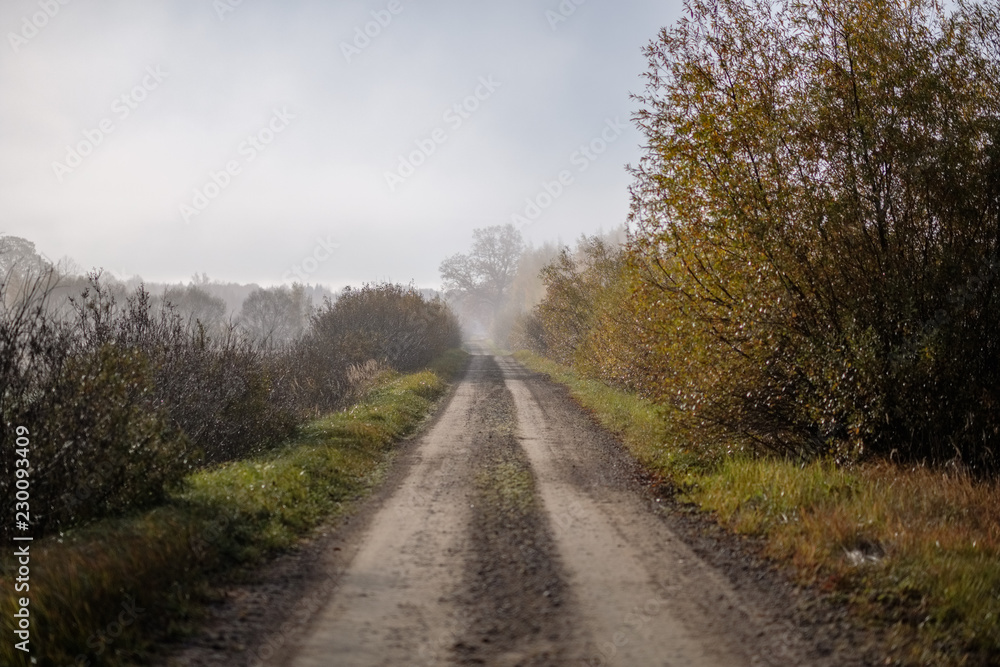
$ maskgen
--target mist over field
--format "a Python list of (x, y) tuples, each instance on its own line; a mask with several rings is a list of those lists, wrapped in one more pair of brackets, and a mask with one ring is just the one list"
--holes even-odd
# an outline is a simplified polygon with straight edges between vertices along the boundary
[[(629, 120), (644, 63), (639, 48), (679, 14), (679, 3), (519, 2), (465, 5), (453, 3), (188, 0), (143, 5), (117, 0), (89, 8), (86, 3), (16, 0), (0, 7), (5, 37), (0, 63), (0, 212), (0, 232), (29, 239), (53, 261), (69, 256), (83, 268), (102, 267), (120, 279), (138, 275), (150, 282), (186, 282), (196, 272), (220, 281), (272, 285), (297, 281), (339, 287), (383, 279), (437, 288), (439, 257), (464, 249), (474, 228), (510, 222), (540, 196), (545, 207), (524, 230), (530, 242), (565, 240), (620, 224), (628, 208), (626, 164), (639, 158), (638, 135)], [(557, 182), (564, 171), (573, 181), (549, 204), (544, 184)]]

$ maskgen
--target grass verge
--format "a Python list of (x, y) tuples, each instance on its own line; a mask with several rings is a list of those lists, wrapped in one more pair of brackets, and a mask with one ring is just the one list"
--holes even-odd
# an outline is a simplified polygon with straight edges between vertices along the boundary
[[(188, 477), (166, 505), (137, 516), (98, 522), (88, 527), (31, 544), (29, 592), (14, 592), (15, 564), (6, 557), (0, 596), (5, 641), (0, 644), (0, 665), (128, 665), (140, 658), (152, 639), (161, 640), (186, 633), (199, 618), (200, 602), (211, 596), (210, 582), (290, 546), (299, 536), (322, 521), (341, 513), (378, 481), (397, 441), (415, 429), (466, 362), (467, 354), (456, 350), (443, 355), (427, 370), (403, 376), (387, 374), (357, 405), (309, 424), (296, 439), (265, 455), (200, 471)], [(19, 596), (30, 598), (30, 655), (14, 649), (14, 614)]]
[(1000, 665), (1000, 484), (973, 480), (955, 472), (874, 464), (845, 469), (822, 460), (804, 465), (785, 460), (739, 456), (711, 462), (703, 460), (683, 445), (693, 436), (672, 427), (660, 408), (648, 401), (582, 377), (565, 367), (525, 351), (514, 354), (521, 363), (567, 386), (576, 400), (617, 436), (649, 471), (675, 484), (682, 500), (692, 503), (735, 532), (763, 537), (768, 556), (792, 565), (799, 580), (848, 601), (863, 619), (887, 626), (890, 639), (887, 651), (898, 664), (945, 665)]

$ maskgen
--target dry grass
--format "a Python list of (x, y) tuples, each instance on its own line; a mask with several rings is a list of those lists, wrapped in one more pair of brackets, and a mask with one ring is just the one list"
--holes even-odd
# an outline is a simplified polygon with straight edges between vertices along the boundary
[(801, 580), (847, 596), (868, 615), (893, 624), (903, 658), (926, 664), (960, 663), (995, 664), (1000, 648), (1000, 484), (978, 481), (960, 474), (874, 463), (849, 472), (821, 462), (800, 466), (786, 461), (733, 459), (727, 462), (715, 473), (702, 477), (688, 496), (702, 508), (715, 512), (721, 522), (737, 531), (766, 536), (770, 555), (792, 562)]

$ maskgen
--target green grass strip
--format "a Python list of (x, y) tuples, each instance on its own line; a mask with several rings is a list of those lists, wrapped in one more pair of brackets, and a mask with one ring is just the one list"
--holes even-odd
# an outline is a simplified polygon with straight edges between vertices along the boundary
[(680, 491), (680, 499), (714, 515), (721, 524), (736, 532), (764, 537), (769, 556), (791, 565), (801, 583), (812, 584), (850, 603), (862, 619), (888, 628), (889, 642), (885, 649), (901, 664), (946, 665), (1000, 665), (1000, 485), (940, 470), (875, 463), (845, 469), (825, 460), (808, 463), (739, 454), (708, 461), (693, 444), (698, 435), (675, 425), (666, 411), (649, 401), (609, 387), (544, 358), (522, 350), (514, 355), (522, 364), (567, 386), (575, 399), (623, 442), (636, 459), (655, 475), (672, 482)]
[[(7, 552), (0, 596), (4, 640), (0, 645), (0, 665), (128, 665), (142, 656), (152, 638), (159, 640), (188, 633), (197, 623), (213, 582), (285, 549), (317, 524), (344, 512), (379, 481), (397, 441), (414, 431), (467, 362), (468, 354), (455, 350), (436, 360), (428, 370), (402, 376), (387, 374), (357, 405), (308, 424), (296, 439), (265, 455), (197, 472), (188, 477), (166, 505), (137, 516), (103, 521), (61, 536), (40, 540), (31, 545), (30, 590), (26, 593), (13, 591), (16, 569)], [(17, 598), (30, 597), (30, 655), (13, 648)]]

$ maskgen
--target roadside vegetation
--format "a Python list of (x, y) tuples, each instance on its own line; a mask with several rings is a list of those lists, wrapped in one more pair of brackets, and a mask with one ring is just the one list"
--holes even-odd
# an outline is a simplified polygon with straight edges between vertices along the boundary
[[(213, 588), (240, 570), (284, 549), (313, 527), (342, 513), (377, 482), (391, 456), (393, 444), (413, 431), (466, 363), (466, 353), (454, 349), (433, 360), (428, 369), (404, 375), (386, 369), (370, 380), (367, 390), (354, 406), (308, 421), (291, 439), (265, 452), (244, 459), (198, 469), (170, 487), (163, 502), (151, 510), (101, 520), (33, 543), (31, 585), (32, 634), (45, 640), (33, 644), (32, 658), (51, 665), (128, 665), (141, 658), (154, 640), (160, 642), (183, 636), (198, 624), (202, 605), (212, 598)], [(6, 574), (1, 602), (6, 626), (15, 610), (15, 594)], [(28, 664), (7, 641), (0, 649), (0, 661), (8, 665)]]
[(738, 533), (764, 538), (764, 554), (791, 566), (800, 584), (811, 585), (852, 605), (862, 620), (888, 627), (891, 640), (885, 651), (901, 664), (942, 665), (992, 665), (1000, 654), (1000, 532), (996, 518), (1000, 500), (1000, 485), (953, 470), (879, 462), (844, 467), (823, 456), (805, 463), (771, 455), (742, 454), (706, 460), (697, 444), (697, 435), (682, 431), (659, 403), (616, 388), (533, 353), (521, 350), (514, 355), (526, 366), (568, 386), (575, 399), (620, 439), (664, 489), (672, 489), (679, 501), (711, 514), (719, 523)]
[[(172, 305), (177, 294), (154, 300), (141, 285), (130, 291), (90, 273), (80, 293), (65, 292), (66, 279), (50, 266), (5, 266), (0, 278), (0, 414), (3, 418), (0, 495), (11, 500), (0, 512), (0, 537), (10, 545), (13, 535), (30, 536), (30, 589), (14, 592), (17, 563), (7, 552), (0, 575), (5, 632), (12, 638), (18, 599), (30, 592), (31, 657), (49, 664), (112, 664), (119, 664), (116, 650), (141, 650), (146, 637), (182, 628), (190, 600), (207, 590), (208, 578), (276, 551), (366, 489), (389, 454), (389, 444), (414, 429), (460, 363), (458, 322), (444, 303), (404, 286), (383, 283), (348, 290), (309, 312), (302, 327), (275, 328), (280, 317), (258, 318), (267, 335), (256, 336), (239, 326), (220, 324), (210, 301), (188, 290), (181, 296), (212, 321), (208, 324)], [(0, 663), (17, 666), (26, 655), (8, 642), (0, 649)], [(14, 520), (15, 483), (24, 496), (26, 479), (30, 509)], [(286, 309), (294, 323), (302, 320), (302, 290), (289, 290), (297, 307)], [(15, 433), (29, 443), (20, 456), (14, 446)]]
[[(385, 370), (406, 372), (418, 369), (461, 341), (457, 320), (440, 300), (427, 300), (412, 288), (387, 283), (348, 290), (314, 311), (301, 335), (287, 345), (248, 336), (235, 327), (209, 334), (200, 320), (185, 318), (166, 302), (156, 307), (142, 287), (124, 295), (106, 287), (99, 274), (91, 274), (86, 289), (63, 304), (54, 303), (59, 281), (53, 272), (39, 271), (20, 276), (12, 271), (0, 285), (0, 411), (4, 425), (0, 495), (12, 498), (15, 475), (14, 428), (26, 428), (30, 442), (30, 534), (36, 539), (99, 519), (163, 503), (171, 486), (199, 468), (260, 454), (289, 440), (305, 422), (350, 404)], [(14, 528), (13, 505), (0, 510), (0, 537), (8, 541)]]
[(923, 0), (901, 2), (688, 0), (684, 18), (662, 32), (645, 50), (649, 65), (635, 120), (646, 141), (642, 160), (633, 168), (632, 205), (624, 244), (611, 235), (590, 236), (559, 250), (538, 272), (531, 257), (520, 270), (539, 277), (538, 297), (497, 340), (532, 366), (570, 384), (578, 399), (625, 439), (636, 456), (679, 494), (735, 530), (766, 537), (768, 554), (794, 564), (798, 576), (850, 601), (894, 630), (893, 656), (923, 664), (995, 664), (1000, 658), (1000, 487), (1000, 198), (1000, 105), (1000, 5), (963, 2), (946, 5)]
[(844, 463), (878, 458), (911, 463), (952, 463), (985, 476), (1000, 470), (997, 448), (1000, 424), (1000, 208), (995, 140), (1000, 122), (1000, 54), (996, 50), (1000, 9), (962, 3), (952, 12), (932, 2), (757, 2), (691, 0), (687, 16), (648, 47), (647, 88), (636, 116), (647, 150), (634, 172), (633, 202), (626, 248), (586, 239), (575, 253), (566, 250), (542, 271), (547, 297), (519, 327), (522, 342), (565, 363), (587, 366), (592, 373), (673, 407), (694, 427), (724, 436), (725, 447), (799, 457), (831, 456)]

